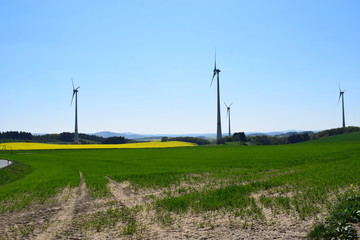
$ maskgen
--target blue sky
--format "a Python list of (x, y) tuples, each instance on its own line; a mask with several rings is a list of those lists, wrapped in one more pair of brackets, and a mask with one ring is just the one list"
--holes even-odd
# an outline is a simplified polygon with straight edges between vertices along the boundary
[(56, 133), (74, 130), (74, 106), (70, 107), (72, 92), (71, 77), (79, 88), (79, 131), (86, 133), (101, 131), (148, 133), (216, 133), (216, 85), (210, 86), (214, 61), (214, 50), (217, 49), (217, 64), (220, 71), (223, 133), (227, 133), (226, 109), (222, 102), (233, 103), (231, 111), (232, 131), (269, 131), (293, 129), (304, 130), (320, 130), (341, 126), (341, 106), (338, 102), (338, 83), (345, 91), (346, 125), (360, 126), (360, 1), (266, 0), (242, 1), (164, 1), (155, 0), (111, 1), (44, 1), (26, 0), (12, 1), (2, 0), (0, 4), (0, 62), (1, 106), (0, 131), (20, 130), (36, 133)]

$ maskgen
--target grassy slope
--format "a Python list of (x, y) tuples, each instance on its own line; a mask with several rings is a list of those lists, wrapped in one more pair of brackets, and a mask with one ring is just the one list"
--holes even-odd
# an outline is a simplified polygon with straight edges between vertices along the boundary
[[(355, 133), (338, 136), (334, 136), (312, 142), (301, 144), (273, 146), (207, 146), (187, 148), (153, 149), (122, 149), (100, 150), (69, 150), (15, 151), (10, 155), (3, 155), (0, 151), (0, 158), (8, 158), (31, 166), (23, 178), (7, 180), (7, 184), (0, 185), (0, 212), (11, 211), (24, 207), (33, 201), (42, 202), (66, 185), (75, 186), (79, 184), (79, 170), (83, 173), (87, 184), (94, 196), (103, 196), (107, 194), (105, 174), (120, 181), (127, 179), (141, 187), (165, 187), (178, 182), (191, 173), (209, 173), (213, 179), (230, 179), (234, 184), (219, 190), (209, 190), (205, 192), (197, 192), (185, 194), (177, 198), (172, 197), (158, 202), (158, 205), (166, 209), (178, 211), (182, 209), (171, 209), (175, 206), (181, 206), (185, 209), (192, 207), (200, 209), (214, 209), (232, 206), (233, 208), (240, 207), (245, 202), (247, 207), (251, 205), (249, 194), (255, 191), (273, 188), (277, 186), (286, 186), (287, 191), (296, 192), (292, 199), (282, 199), (286, 202), (291, 201), (292, 206), (305, 216), (317, 210), (310, 207), (315, 203), (325, 202), (327, 192), (354, 184), (359, 184), (360, 134)], [(239, 182), (253, 180), (266, 175), (269, 170), (276, 170), (282, 174), (276, 174), (246, 187), (237, 185)], [(262, 198), (265, 203), (279, 200)], [(5, 176), (4, 172), (9, 170), (1, 169), (0, 176)]]
[(349, 133), (337, 135), (321, 138), (314, 141), (311, 141), (307, 143), (321, 143), (338, 142), (358, 142), (360, 138), (360, 132), (356, 132), (354, 133)]

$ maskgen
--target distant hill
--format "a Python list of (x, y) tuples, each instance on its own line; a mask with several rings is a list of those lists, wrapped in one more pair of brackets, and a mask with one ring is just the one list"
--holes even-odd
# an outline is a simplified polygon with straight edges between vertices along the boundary
[(345, 128), (338, 128), (330, 129), (319, 132), (316, 133), (312, 135), (312, 139), (317, 139), (329, 136), (338, 135), (346, 133), (360, 132), (360, 127), (353, 126), (349, 126)]
[(99, 132), (91, 134), (92, 135), (93, 135), (106, 138), (113, 137), (117, 137), (121, 136), (125, 137), (129, 139), (132, 139), (143, 138), (143, 135), (132, 133), (118, 133), (107, 131), (101, 131), (103, 132)]
[[(206, 133), (198, 134), (200, 133), (178, 134), (140, 134), (128, 132), (120, 133), (113, 132), (107, 131), (101, 131), (103, 132), (92, 133), (92, 135), (94, 135), (106, 138), (111, 137), (115, 137), (122, 136), (129, 139), (139, 140), (160, 139), (164, 136), (171, 137), (171, 138), (176, 137), (193, 137), (207, 139), (213, 139), (217, 136), (216, 135), (215, 133)], [(289, 130), (286, 130), (284, 131), (264, 132), (245, 132), (246, 136), (268, 136), (287, 137), (295, 134), (299, 134), (306, 133), (311, 134), (315, 133), (311, 131)], [(223, 136), (227, 136), (226, 132), (225, 134), (224, 132)]]
[(346, 141), (348, 142), (355, 141), (359, 141), (360, 139), (360, 132), (346, 132), (348, 133), (344, 133), (337, 135), (327, 135), (311, 142), (317, 142), (321, 143), (326, 142), (342, 142)]
[[(248, 144), (257, 145), (288, 144), (312, 140), (320, 139), (322, 138), (335, 135), (340, 135), (345, 133), (360, 132), (360, 128), (358, 127), (350, 126), (345, 128), (337, 128), (320, 131), (307, 131), (291, 130), (268, 132), (246, 132), (247, 141), (245, 140)], [(200, 134), (196, 134), (192, 133), (188, 134), (140, 134), (128, 132), (120, 133), (107, 131), (97, 132), (98, 133), (86, 134), (80, 133), (80, 137), (83, 143), (106, 143), (111, 140), (117, 140), (121, 138), (128, 142), (135, 141), (139, 142), (156, 141), (162, 140), (163, 137), (172, 138), (177, 138), (181, 137), (184, 138), (201, 138), (207, 140), (215, 140), (216, 135), (212, 133)], [(0, 142), (5, 142), (22, 140), (36, 142), (72, 142), (73, 140), (71, 135), (72, 133), (49, 134), (33, 133), (35, 134), (13, 131), (8, 132), (0, 132)], [(231, 137), (228, 137), (225, 132), (223, 135), (225, 142), (232, 142), (235, 140)], [(69, 136), (65, 141), (64, 135)]]
[[(199, 133), (177, 134), (141, 134), (129, 132), (118, 133), (109, 131), (102, 131), (95, 133), (88, 133), (88, 135), (94, 135), (100, 137), (106, 138), (113, 137), (119, 137), (121, 136), (127, 138), (127, 139), (142, 140), (160, 139), (164, 136), (171, 137), (171, 138), (176, 137), (193, 137), (207, 139), (212, 139), (216, 138), (216, 133)], [(296, 134), (306, 133), (311, 134), (319, 132), (319, 131), (311, 131), (289, 130), (284, 130), (286, 131), (263, 132), (245, 132), (246, 136), (268, 136), (287, 137)], [(45, 135), (44, 133), (33, 133), (33, 135), (38, 136)], [(228, 133), (223, 133), (224, 138)]]
[(118, 136), (122, 136), (129, 139), (136, 139), (134, 140), (141, 139), (162, 139), (160, 138), (164, 136), (171, 137), (196, 137), (200, 138), (209, 139), (213, 138), (217, 135), (213, 134), (139, 134), (127, 132), (123, 133), (117, 133), (108, 131), (105, 131), (101, 132), (93, 133), (92, 135), (100, 136), (105, 138)]
[(292, 135), (305, 133), (312, 134), (318, 131), (310, 131), (292, 130), (287, 130), (283, 131), (279, 131), (269, 132), (262, 133), (264, 132), (245, 132), (246, 136), (272, 136), (283, 137), (287, 137)]
[(299, 131), (297, 132), (288, 132), (277, 135), (274, 136), (279, 137), (287, 137), (297, 134), (304, 134), (306, 133), (310, 135), (314, 134), (314, 132), (312, 131)]

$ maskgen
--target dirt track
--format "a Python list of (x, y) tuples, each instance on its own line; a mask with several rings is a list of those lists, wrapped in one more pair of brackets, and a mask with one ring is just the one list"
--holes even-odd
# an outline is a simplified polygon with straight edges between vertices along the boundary
[(148, 191), (137, 192), (132, 189), (129, 182), (119, 183), (110, 178), (108, 185), (112, 197), (106, 199), (94, 200), (89, 197), (84, 180), (80, 172), (81, 183), (79, 187), (73, 188), (66, 188), (47, 204), (39, 206), (32, 206), (30, 210), (24, 210), (15, 214), (5, 214), (0, 216), (0, 239), (34, 239), (39, 240), (46, 239), (304, 239), (316, 219), (300, 220), (296, 215), (283, 213), (273, 214), (271, 210), (263, 208), (265, 219), (258, 220), (244, 219), (225, 212), (189, 213), (178, 215), (166, 213), (156, 212), (150, 203), (154, 200), (150, 196), (162, 197), (161, 191), (146, 192)]
[(77, 215), (76, 210), (81, 209), (87, 194), (87, 189), (81, 173), (80, 174), (80, 186), (75, 188), (66, 188), (60, 193), (53, 200), (46, 204), (42, 205), (36, 205), (31, 207), (30, 210), (25, 210), (15, 214), (7, 214), (0, 216), (0, 239), (34, 239), (38, 240), (47, 239), (57, 239), (63, 230), (69, 228), (73, 219)]

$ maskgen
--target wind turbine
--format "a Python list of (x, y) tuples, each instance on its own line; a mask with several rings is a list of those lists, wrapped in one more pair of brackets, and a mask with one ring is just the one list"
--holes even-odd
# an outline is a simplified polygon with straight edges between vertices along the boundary
[(220, 105), (220, 93), (219, 76), (220, 71), (216, 66), (216, 50), (215, 52), (215, 62), (214, 67), (212, 80), (210, 86), (211, 87), (215, 76), (217, 76), (217, 135), (216, 139), (218, 145), (219, 143), (220, 145), (222, 137), (221, 126), (221, 122)]
[(231, 136), (231, 125), (230, 122), (231, 124), (230, 119), (230, 108), (233, 103), (231, 103), (228, 107), (226, 103), (224, 103), (227, 108), (227, 113), (226, 117), (228, 118), (229, 126), (229, 136)]
[(71, 102), (71, 106), (75, 95), (75, 126), (74, 141), (77, 142), (78, 142), (78, 126), (77, 109), (77, 96), (78, 90), (80, 87), (80, 86), (76, 88), (75, 89), (73, 81), (72, 79), (73, 93)]
[(339, 85), (339, 98), (338, 102), (340, 102), (340, 97), (342, 100), (342, 116), (343, 120), (342, 127), (345, 128), (345, 119), (344, 104), (344, 96), (345, 90), (341, 90), (340, 83)]

